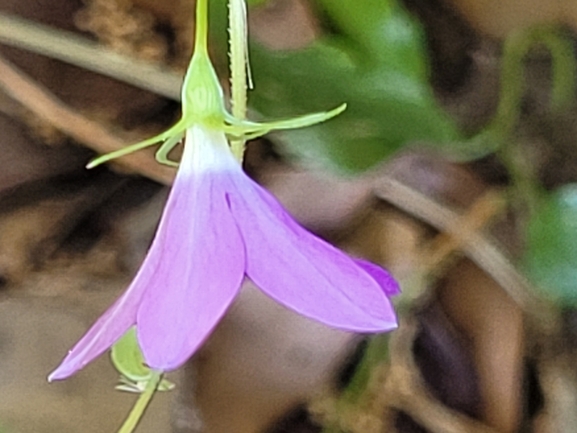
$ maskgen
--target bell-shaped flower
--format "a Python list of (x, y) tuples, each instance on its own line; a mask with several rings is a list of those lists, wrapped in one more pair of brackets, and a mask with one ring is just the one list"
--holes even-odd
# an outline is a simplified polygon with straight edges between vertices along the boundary
[(388, 297), (398, 291), (397, 284), (385, 271), (370, 263), (356, 261), (298, 225), (274, 198), (245, 174), (231, 152), (223, 132), (210, 130), (196, 124), (188, 130), (182, 160), (155, 238), (147, 256), (128, 290), (97, 322), (74, 348), (50, 378), (59, 379), (69, 376), (106, 350), (132, 326), (136, 325), (138, 340), (146, 362), (151, 368), (163, 371), (175, 369), (185, 362), (203, 342), (238, 294), (245, 275), (267, 294), (282, 304), (301, 314), (334, 327), (359, 332), (381, 332), (396, 328), (396, 318)]
[(341, 108), (329, 113), (316, 114), (284, 122), (261, 124), (233, 119), (224, 109), (222, 90), (204, 47), (197, 36), (197, 45), (183, 88), (183, 117), (175, 126), (156, 137), (99, 159), (97, 163), (161, 141), (165, 142), (156, 155), (161, 162), (169, 163), (168, 154), (184, 135), (184, 150), (175, 180), (149, 252), (128, 289), (98, 320), (74, 347), (49, 379), (63, 379), (73, 374), (109, 348), (133, 327), (146, 364), (155, 371), (167, 371), (179, 367), (192, 355), (209, 335), (238, 294), (244, 278), (248, 277), (264, 292), (275, 300), (298, 313), (336, 328), (357, 332), (382, 332), (396, 328), (397, 322), (389, 297), (398, 293), (398, 285), (386, 271), (370, 263), (352, 258), (303, 228), (288, 214), (273, 196), (246, 175), (230, 149), (226, 136), (249, 137), (261, 135), (273, 129), (301, 126), (324, 120), (340, 112)]

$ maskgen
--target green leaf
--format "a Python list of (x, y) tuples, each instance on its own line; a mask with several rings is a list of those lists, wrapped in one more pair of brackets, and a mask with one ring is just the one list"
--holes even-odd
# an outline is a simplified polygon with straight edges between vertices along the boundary
[(317, 5), (330, 21), (335, 33), (328, 34), (307, 48), (296, 51), (273, 51), (257, 45), (251, 47), (251, 59), (255, 89), (249, 96), (249, 104), (267, 119), (283, 118), (319, 111), (345, 103), (348, 107), (345, 113), (327, 123), (300, 130), (279, 133), (275, 136), (294, 153), (330, 164), (346, 171), (358, 171), (366, 169), (413, 141), (444, 142), (458, 140), (459, 136), (456, 126), (436, 102), (428, 81), (428, 62), (422, 30), (418, 24), (395, 0), (317, 0)]
[[(388, 0), (364, 0), (360, 2), (356, 0), (316, 0), (319, 6), (331, 22), (333, 28), (336, 28), (346, 47), (351, 53), (355, 53), (358, 61), (364, 63), (379, 63), (383, 65), (387, 65), (408, 75), (423, 80), (427, 80), (427, 55), (424, 42), (424, 34), (417, 21), (398, 4), (394, 1)], [(334, 36), (328, 40), (339, 38)]]
[(563, 187), (552, 194), (529, 223), (527, 235), (527, 247), (523, 261), (527, 272), (540, 291), (542, 295), (555, 302), (565, 305), (577, 306), (577, 184), (571, 184)]

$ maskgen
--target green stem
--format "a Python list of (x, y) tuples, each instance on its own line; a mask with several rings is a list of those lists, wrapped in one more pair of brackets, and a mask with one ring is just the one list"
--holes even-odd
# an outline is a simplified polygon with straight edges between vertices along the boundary
[[(230, 52), (231, 88), (231, 98), (232, 112), (233, 116), (239, 120), (243, 120), (246, 118), (247, 106), (247, 96), (248, 42), (248, 32), (245, 0), (229, 0), (229, 18)], [(238, 160), (242, 162), (244, 154), (245, 144), (245, 140), (232, 140), (231, 145), (232, 151)]]
[(362, 358), (351, 380), (341, 398), (350, 404), (355, 404), (359, 402), (369, 386), (371, 377), (374, 367), (380, 364), (387, 359), (388, 354), (389, 334), (379, 334), (372, 337), (369, 341)]
[(537, 182), (534, 168), (519, 142), (512, 140), (504, 146), (497, 154), (499, 158), (505, 166), (511, 179), (511, 187), (508, 191), (509, 200), (512, 205), (522, 211), (526, 211), (528, 216), (533, 215), (539, 206), (539, 200), (541, 196), (542, 187)]
[(208, 0), (197, 0), (196, 5), (195, 40), (195, 44), (194, 53), (207, 54), (208, 50)]
[(231, 80), (232, 108), (232, 115), (239, 119), (245, 119), (247, 110), (247, 54), (247, 35), (246, 12), (244, 0), (230, 0), (230, 12), (229, 16), (230, 36), (230, 58)]
[(539, 40), (546, 46), (550, 53), (552, 60), (552, 79), (551, 102), (552, 108), (556, 110), (564, 108), (573, 101), (575, 94), (575, 80), (577, 68), (577, 64), (574, 53), (573, 44), (570, 38), (557, 28), (545, 29), (539, 33)]
[(138, 398), (127, 418), (117, 433), (132, 433), (137, 426), (148, 406), (149, 405), (160, 382), (163, 374), (160, 372), (153, 372), (147, 384), (143, 393)]
[(492, 129), (500, 143), (497, 154), (502, 162), (506, 166), (514, 187), (518, 194), (513, 196), (517, 202), (522, 201), (532, 208), (532, 176), (524, 170), (526, 158), (519, 159), (522, 155), (519, 151), (516, 141), (513, 137), (514, 130), (519, 120), (521, 108), (521, 103), (525, 88), (524, 71), (525, 67), (524, 62), (526, 56), (534, 43), (534, 29), (515, 32), (506, 39), (503, 49), (500, 82), (500, 98), (496, 116), (492, 126)]
[(499, 140), (508, 140), (519, 118), (522, 97), (525, 89), (524, 74), (524, 60), (531, 48), (538, 44), (543, 44), (550, 52), (552, 59), (552, 79), (551, 106), (556, 109), (565, 105), (573, 99), (575, 92), (575, 79), (577, 66), (571, 41), (556, 27), (548, 26), (538, 26), (532, 28), (514, 32), (506, 39), (503, 49), (501, 72), (500, 97), (495, 120), (492, 126)]
[[(367, 396), (371, 382), (371, 379), (374, 369), (388, 358), (389, 350), (388, 352), (389, 334), (379, 334), (370, 339), (359, 364), (356, 369), (352, 378), (338, 400), (336, 406), (337, 413), (348, 407), (352, 407), (361, 403), (363, 398)], [(341, 430), (337, 422), (329, 423), (323, 428), (322, 433), (341, 433)]]
[(523, 62), (525, 57), (533, 43), (532, 38), (528, 37), (525, 31), (514, 33), (506, 39), (503, 49), (501, 69), (500, 92), (499, 103), (497, 109), (496, 117), (491, 127), (497, 135), (498, 139), (504, 140), (510, 136), (518, 120), (520, 113), (521, 100), (524, 92), (524, 66)]
[(541, 188), (537, 181), (535, 173), (530, 161), (513, 136), (514, 131), (520, 117), (521, 103), (525, 89), (524, 72), (524, 60), (531, 48), (538, 44), (544, 45), (549, 51), (552, 59), (551, 98), (551, 106), (555, 111), (563, 108), (573, 101), (575, 92), (575, 79), (577, 66), (571, 41), (555, 26), (537, 26), (532, 28), (516, 32), (507, 38), (504, 45), (502, 59), (500, 99), (495, 119), (489, 128), (500, 144), (498, 154), (508, 170), (515, 190), (514, 201), (521, 202), (531, 214), (538, 205), (538, 201), (541, 196)]

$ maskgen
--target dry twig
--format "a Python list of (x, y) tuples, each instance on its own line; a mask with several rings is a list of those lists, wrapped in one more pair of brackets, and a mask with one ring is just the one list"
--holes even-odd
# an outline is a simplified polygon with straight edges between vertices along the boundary
[(182, 75), (168, 70), (152, 63), (121, 55), (103, 47), (96, 42), (79, 36), (71, 32), (56, 29), (18, 17), (5, 14), (0, 12), (0, 43), (19, 48), (66, 62), (97, 73), (110, 77), (175, 100), (179, 100), (181, 84), (183, 79)]
[[(514, 301), (525, 310), (531, 309), (536, 304), (530, 293), (528, 281), (513, 265), (503, 252), (488, 236), (478, 232), (469, 232), (464, 240), (462, 238), (462, 248), (465, 254), (497, 282)], [(462, 217), (461, 215), (389, 176), (385, 175), (379, 177), (374, 189), (375, 196), (386, 201), (444, 233), (447, 233), (457, 239), (460, 239)]]
[[(99, 153), (108, 153), (123, 148), (126, 144), (97, 123), (86, 118), (65, 104), (48, 91), (1, 56), (0, 57), (0, 87), (12, 98), (17, 101), (38, 116), (46, 120), (63, 132), (83, 144)], [(170, 184), (174, 176), (174, 169), (158, 164), (153, 158), (141, 153), (135, 153), (118, 159), (117, 162), (133, 171), (165, 184)]]
[(452, 433), (497, 433), (494, 429), (463, 414), (449, 408), (439, 402), (433, 397), (424, 384), (418, 369), (414, 362), (412, 348), (418, 328), (417, 324), (413, 320), (409, 319), (404, 321), (396, 332), (391, 336), (391, 366), (384, 364), (380, 376), (376, 370), (374, 374), (381, 377), (384, 382), (384, 390), (378, 396), (378, 400), (383, 404), (405, 412), (428, 430), (435, 432)]

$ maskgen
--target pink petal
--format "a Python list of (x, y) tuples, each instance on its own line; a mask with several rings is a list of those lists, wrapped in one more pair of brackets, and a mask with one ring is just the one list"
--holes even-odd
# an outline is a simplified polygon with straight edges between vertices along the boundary
[[(223, 133), (215, 137), (217, 154), (202, 139), (198, 144), (206, 147), (195, 151), (193, 146), (188, 146), (170, 194), (154, 240), (144, 261), (129, 288), (97, 321), (68, 354), (58, 368), (49, 376), (49, 380), (63, 379), (75, 373), (114, 344), (131, 326), (138, 322), (138, 332), (147, 361), (156, 368), (169, 367), (183, 362), (216, 323), (237, 292), (244, 274), (244, 249), (223, 191), (218, 182), (206, 181), (206, 170), (218, 172), (232, 163), (236, 169), (237, 164), (230, 156)], [(197, 157), (202, 149), (207, 150), (201, 160)], [(206, 235), (201, 244), (199, 240), (202, 235)], [(223, 269), (215, 270), (220, 264)], [(215, 239), (217, 231), (221, 236)], [(197, 130), (192, 136), (199, 135)]]
[(142, 295), (147, 288), (147, 284), (154, 276), (155, 263), (159, 256), (151, 253), (155, 250), (154, 242), (151, 251), (146, 258), (132, 283), (127, 290), (95, 323), (90, 329), (73, 348), (58, 367), (48, 377), (48, 381), (64, 379), (74, 374), (113, 345), (136, 321), (136, 314)]
[(397, 326), (397, 320), (391, 303), (386, 295), (386, 291), (395, 291), (381, 276), (376, 278), (362, 266), (357, 265), (353, 259), (323, 240), (310, 233), (296, 223), (272, 196), (242, 173), (235, 176), (236, 190), (230, 196), (231, 206), (245, 243), (247, 258), (247, 274), (260, 289), (279, 302), (299, 313), (334, 327), (357, 332), (380, 332), (390, 330)]
[(245, 268), (245, 255), (243, 243), (227, 202), (226, 191), (230, 184), (226, 173), (229, 169), (238, 170), (238, 164), (231, 156), (224, 134), (195, 127), (187, 132), (187, 140), (178, 178), (174, 184), (157, 237), (162, 247), (156, 251), (164, 256), (155, 269), (158, 284), (150, 287), (145, 294), (137, 315), (137, 335), (146, 361), (150, 367), (164, 371), (175, 369), (184, 363), (207, 337), (230, 305), (240, 288)]
[(398, 283), (389, 273), (379, 266), (372, 263), (368, 261), (361, 259), (355, 258), (354, 260), (356, 264), (363, 268), (380, 286), (388, 297), (392, 297), (400, 294), (401, 290)]

